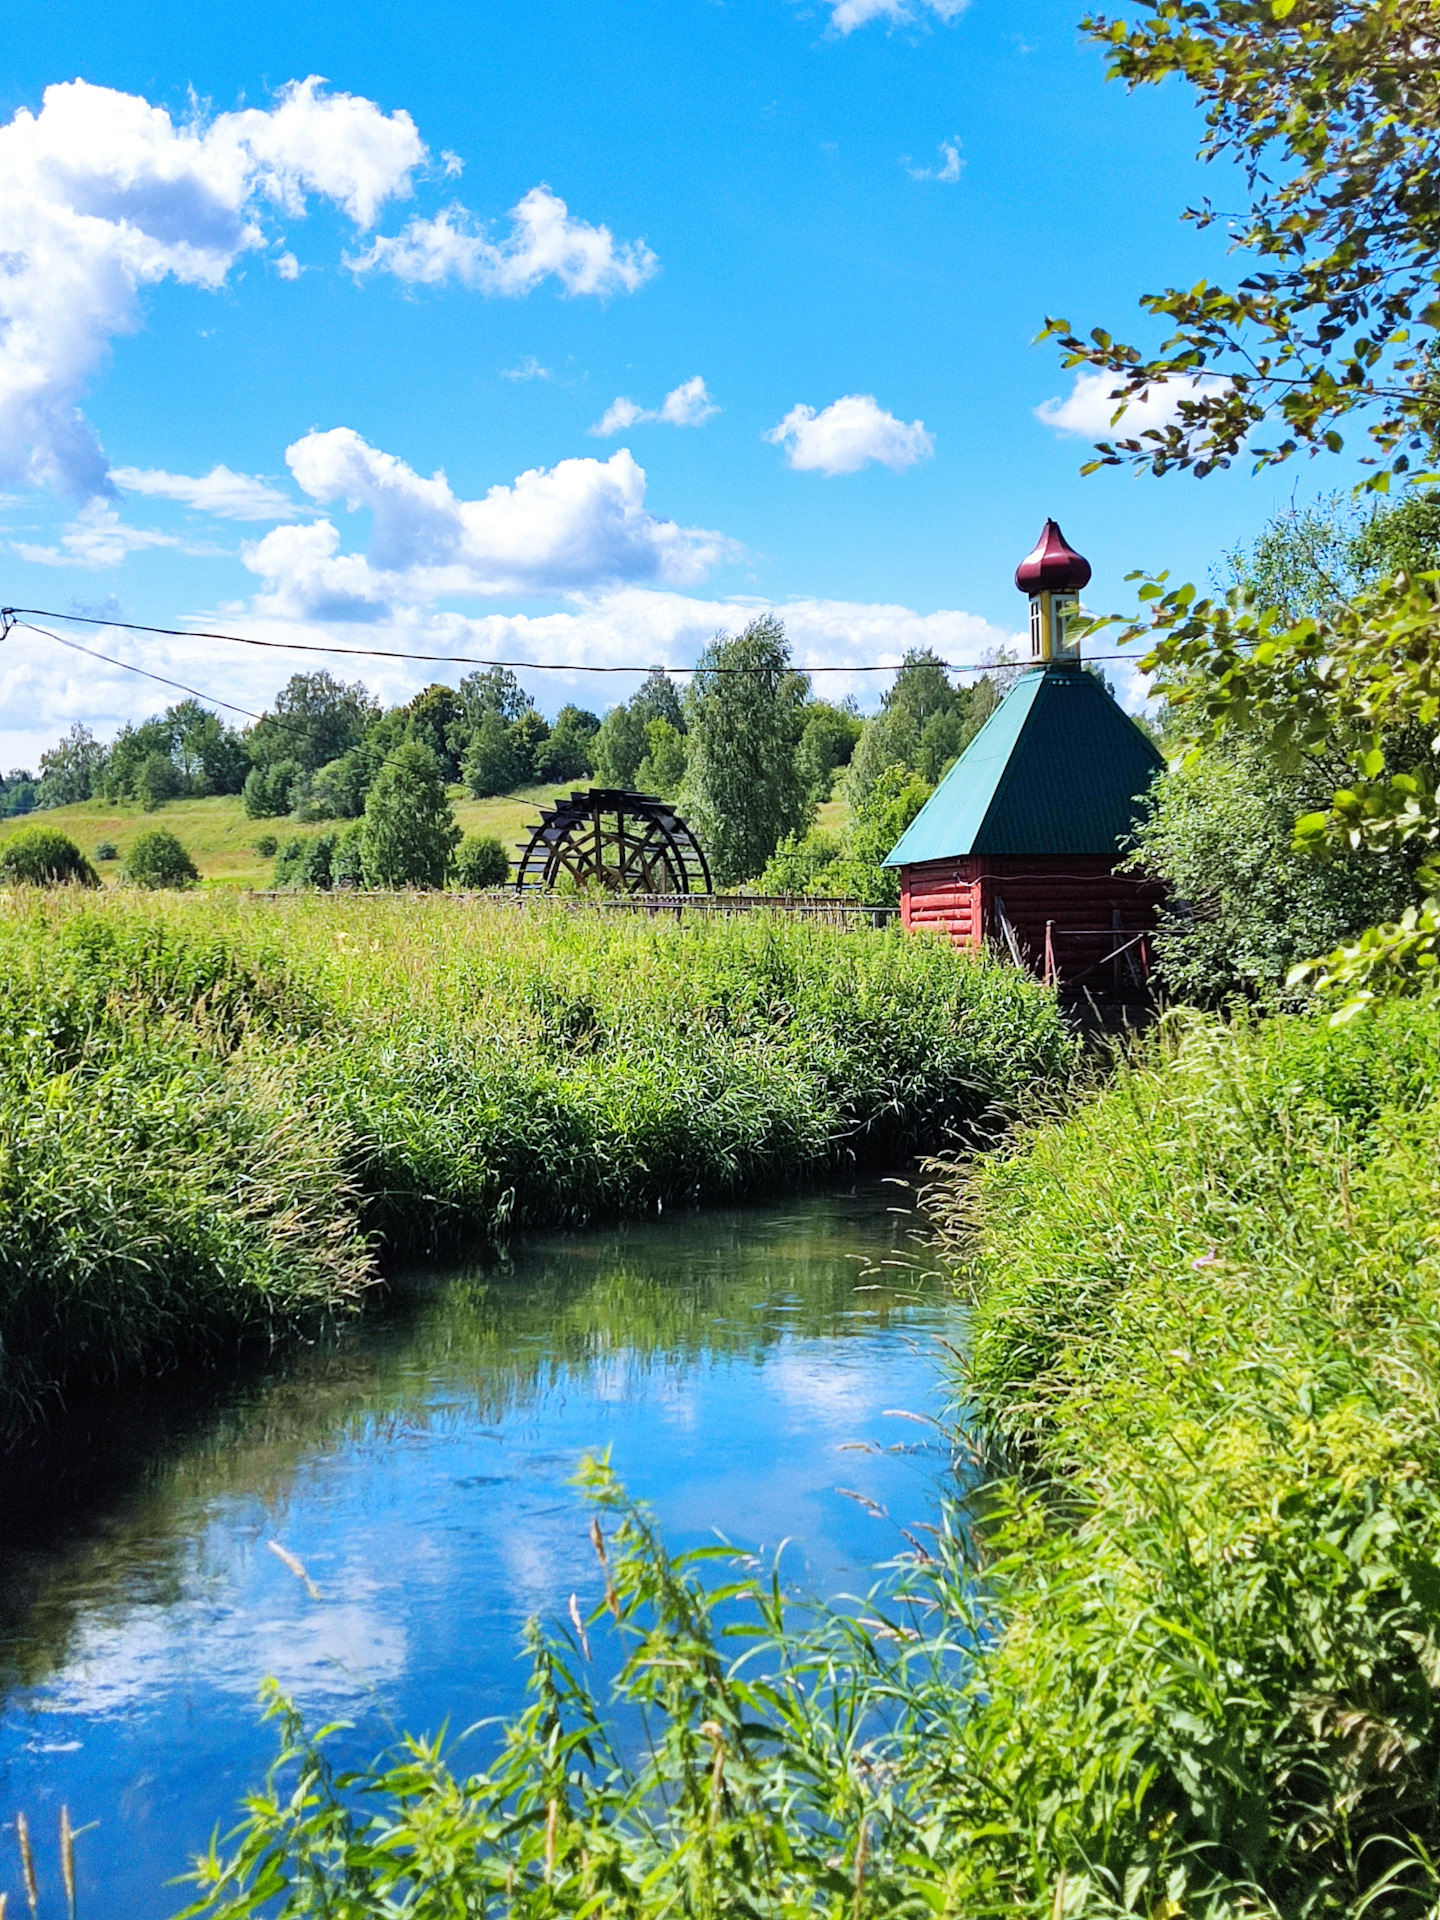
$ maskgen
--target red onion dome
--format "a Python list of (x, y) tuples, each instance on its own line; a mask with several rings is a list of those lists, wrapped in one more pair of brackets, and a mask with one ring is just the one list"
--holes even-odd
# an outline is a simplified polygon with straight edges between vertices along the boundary
[(1020, 563), (1015, 575), (1015, 586), (1024, 593), (1033, 594), (1041, 591), (1062, 592), (1079, 592), (1089, 583), (1092, 571), (1089, 562), (1067, 544), (1056, 521), (1047, 518), (1035, 549)]

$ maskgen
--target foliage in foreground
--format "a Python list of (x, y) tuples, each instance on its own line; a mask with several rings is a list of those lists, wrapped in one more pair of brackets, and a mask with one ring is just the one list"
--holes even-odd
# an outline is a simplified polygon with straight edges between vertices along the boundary
[(658, 923), (586, 912), (317, 895), (255, 906), (210, 895), (11, 898), (0, 907), (0, 1426), (26, 1418), (66, 1380), (114, 1372), (243, 1335), (275, 1336), (308, 1315), (353, 1304), (380, 1260), (420, 1256), (524, 1224), (571, 1221), (731, 1196), (858, 1165), (883, 1164), (976, 1123), (1036, 1079), (1064, 1076), (1073, 1052), (1051, 997), (1024, 975), (923, 940), (764, 921)]
[[(1231, 1030), (1190, 1017), (1096, 1098), (938, 1194), (950, 1249), (979, 1282), (970, 1391), (977, 1428), (1011, 1467), (914, 1553), (866, 1603), (847, 1612), (797, 1609), (753, 1570), (705, 1597), (701, 1566), (671, 1563), (641, 1516), (628, 1514), (606, 1548), (602, 1597), (584, 1629), (534, 1644), (534, 1704), (470, 1778), (453, 1775), (437, 1743), (417, 1742), (343, 1779), (288, 1717), (285, 1760), (224, 1855), (200, 1864), (205, 1913), (412, 1915), (920, 1916), (1362, 1916), (1420, 1920), (1436, 1910), (1440, 1840), (1440, 1017), (1402, 1007), (1342, 1029), (1292, 1017)], [(628, 1654), (613, 1710), (597, 1706), (588, 1653), (612, 1613)], [(600, 1472), (593, 1487), (602, 1515), (624, 1501)]]

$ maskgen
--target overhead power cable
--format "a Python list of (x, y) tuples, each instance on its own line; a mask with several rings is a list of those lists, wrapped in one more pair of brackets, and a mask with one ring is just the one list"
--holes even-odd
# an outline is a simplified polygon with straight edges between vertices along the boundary
[[(85, 647), (73, 640), (40, 627), (27, 620), (14, 619), (7, 621), (6, 631), (13, 627), (21, 627), (55, 641), (59, 644), (92, 659), (148, 679), (175, 690), (182, 691), (208, 704), (222, 707), (257, 722), (262, 716), (218, 697)], [(4, 613), (11, 614), (17, 610), (5, 609)]]
[[(7, 630), (11, 624), (28, 625), (23, 615), (185, 640), (210, 640), (260, 649), (322, 654), (332, 656), (563, 673), (616, 674), (645, 674), (657, 670), (672, 676), (690, 676), (702, 670), (694, 666), (642, 665), (593, 665), (581, 663), (489, 658), (396, 649), (342, 647), (305, 641), (288, 642), (199, 629), (178, 629), (50, 610), (12, 607), (0, 609)], [(807, 676), (822, 673), (886, 673), (898, 671), (898, 662), (853, 664), (826, 664), (794, 668)], [(1029, 664), (1023, 661), (987, 663), (938, 662), (949, 673), (985, 673)], [(704, 671), (717, 674), (745, 675), (774, 673), (774, 668), (751, 666), (706, 667)], [(1135, 655), (1116, 653), (1086, 655), (1087, 661), (1134, 659)]]

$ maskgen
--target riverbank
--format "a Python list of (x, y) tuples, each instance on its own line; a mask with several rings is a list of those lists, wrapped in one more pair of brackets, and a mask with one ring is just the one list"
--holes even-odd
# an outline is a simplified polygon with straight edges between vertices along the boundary
[(1050, 995), (1017, 971), (901, 935), (772, 921), (660, 923), (573, 912), (514, 914), (446, 899), (307, 898), (260, 904), (213, 895), (85, 900), (11, 894), (0, 908), (0, 1415), (12, 1432), (56, 1402), (67, 1382), (162, 1366), (222, 1344), (282, 1337), (322, 1315), (353, 1310), (388, 1261), (434, 1255), (480, 1236), (726, 1198), (905, 1158), (1067, 1072), (1073, 1052)]
[(1440, 1010), (1399, 1003), (1337, 1030), (1317, 1019), (1281, 1018), (1249, 1027), (1180, 1018), (1131, 1069), (1059, 1126), (1034, 1131), (950, 1196), (950, 1226), (978, 1284), (967, 1384), (989, 1439), (1016, 1464), (991, 1541), (997, 1638), (961, 1746), (987, 1768), (958, 1798), (953, 1843), (961, 1853), (1004, 1806), (1004, 1829), (979, 1845), (988, 1884), (1027, 1912), (1045, 1908), (1066, 1875), (1082, 1911), (1402, 1915), (1433, 1911), (1440, 1811)]
[(249, 1811), (240, 1853), (202, 1874), (216, 1913), (241, 1913), (255, 1876), (284, 1869), (295, 1890), (286, 1914), (320, 1912), (314, 1892), (363, 1858), (356, 1899), (370, 1912), (417, 1888), (415, 1912), (448, 1912), (454, 1860), (464, 1859), (466, 1911), (766, 1914), (1114, 1916), (1346, 1916), (1414, 1920), (1434, 1912), (1440, 1874), (1440, 1009), (1384, 1006), (1342, 1029), (1294, 1016), (1246, 1026), (1177, 1016), (1101, 1089), (936, 1190), (943, 1243), (973, 1292), (972, 1346), (955, 1379), (991, 1479), (969, 1508), (954, 1504), (863, 1606), (813, 1613), (742, 1567), (719, 1615), (701, 1569), (678, 1563), (601, 1467), (590, 1478), (605, 1534), (605, 1593), (589, 1632), (620, 1622), (629, 1653), (618, 1697), (651, 1714), (649, 1753), (635, 1760), (606, 1745), (616, 1710), (592, 1692), (576, 1650), (536, 1639), (534, 1701), (491, 1770), (459, 1783), (421, 1746), (332, 1800), (321, 1755), (286, 1727), (315, 1798), (292, 1818), (291, 1773)]

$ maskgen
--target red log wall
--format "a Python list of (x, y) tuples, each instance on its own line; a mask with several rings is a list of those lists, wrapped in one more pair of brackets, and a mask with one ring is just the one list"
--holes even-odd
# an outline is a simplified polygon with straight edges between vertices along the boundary
[(987, 857), (969, 856), (908, 866), (901, 869), (901, 912), (904, 925), (945, 931), (955, 945), (970, 947), (1001, 939), (999, 901), (1017, 934), (1024, 956), (1038, 974), (1044, 970), (1047, 922), (1051, 923), (1055, 958), (1062, 979), (1098, 960), (1105, 946), (1095, 935), (1113, 929), (1117, 912), (1121, 929), (1135, 932), (1154, 928), (1163, 891), (1157, 883), (1114, 871), (1106, 857)]

